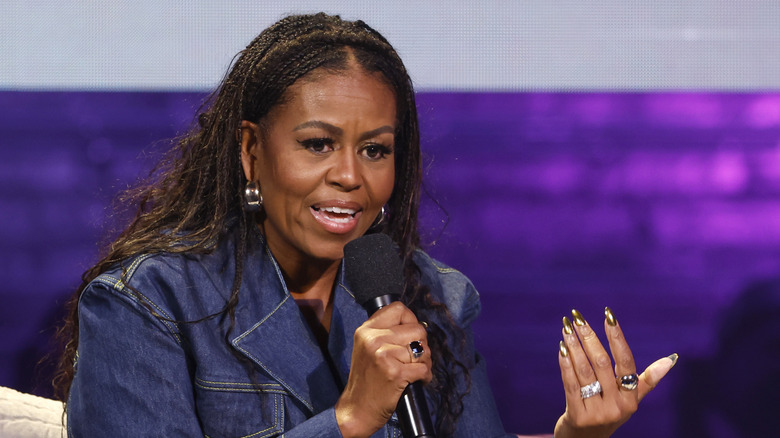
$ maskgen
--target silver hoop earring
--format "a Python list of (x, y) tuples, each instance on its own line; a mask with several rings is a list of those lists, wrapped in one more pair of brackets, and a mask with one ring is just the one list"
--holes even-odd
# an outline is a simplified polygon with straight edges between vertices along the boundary
[(382, 206), (380, 213), (372, 224), (370, 228), (375, 228), (379, 226), (385, 222), (386, 218), (386, 211), (384, 206)]
[(253, 212), (258, 211), (262, 208), (263, 204), (263, 197), (260, 191), (260, 187), (258, 182), (254, 181), (248, 181), (246, 184), (244, 193), (245, 201), (245, 210)]

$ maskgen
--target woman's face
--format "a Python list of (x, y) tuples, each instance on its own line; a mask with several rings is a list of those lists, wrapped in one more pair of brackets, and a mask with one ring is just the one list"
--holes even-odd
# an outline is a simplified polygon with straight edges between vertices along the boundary
[(336, 260), (343, 258), (343, 245), (365, 233), (391, 196), (395, 174), (393, 153), (396, 127), (396, 100), (393, 92), (378, 76), (353, 68), (345, 72), (323, 74), (316, 72), (314, 76), (298, 81), (287, 90), (285, 102), (270, 111), (262, 133), (257, 125), (247, 122), (242, 123), (242, 161), (247, 179), (259, 181), (265, 215), (261, 225), (270, 249), (284, 267), (285, 261)]

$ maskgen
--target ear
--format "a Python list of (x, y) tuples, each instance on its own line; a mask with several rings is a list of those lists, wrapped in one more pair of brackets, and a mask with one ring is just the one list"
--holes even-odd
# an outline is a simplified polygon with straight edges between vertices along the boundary
[(260, 144), (259, 135), (259, 130), (257, 124), (242, 119), (238, 133), (241, 150), (241, 160), (244, 173), (248, 181), (255, 181), (257, 177), (255, 173), (255, 167), (257, 163)]

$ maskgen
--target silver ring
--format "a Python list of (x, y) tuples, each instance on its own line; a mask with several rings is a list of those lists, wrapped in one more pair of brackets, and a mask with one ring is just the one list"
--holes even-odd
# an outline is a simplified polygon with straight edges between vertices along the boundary
[(638, 375), (635, 373), (625, 375), (618, 378), (618, 383), (622, 389), (630, 391), (634, 390), (638, 387), (639, 379)]
[(586, 399), (592, 397), (602, 392), (602, 389), (599, 381), (598, 380), (592, 383), (581, 387), (580, 390), (582, 399)]
[(424, 353), (425, 351), (423, 347), (422, 342), (418, 340), (419, 341), (413, 341), (409, 343), (409, 346), (411, 353), (413, 359), (417, 359), (421, 357)]

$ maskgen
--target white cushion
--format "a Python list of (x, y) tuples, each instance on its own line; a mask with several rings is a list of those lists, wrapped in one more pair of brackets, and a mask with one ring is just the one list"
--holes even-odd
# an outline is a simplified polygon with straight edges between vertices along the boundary
[(65, 437), (66, 433), (63, 427), (63, 404), (57, 401), (19, 392), (10, 388), (0, 387), (0, 438), (58, 438)]

